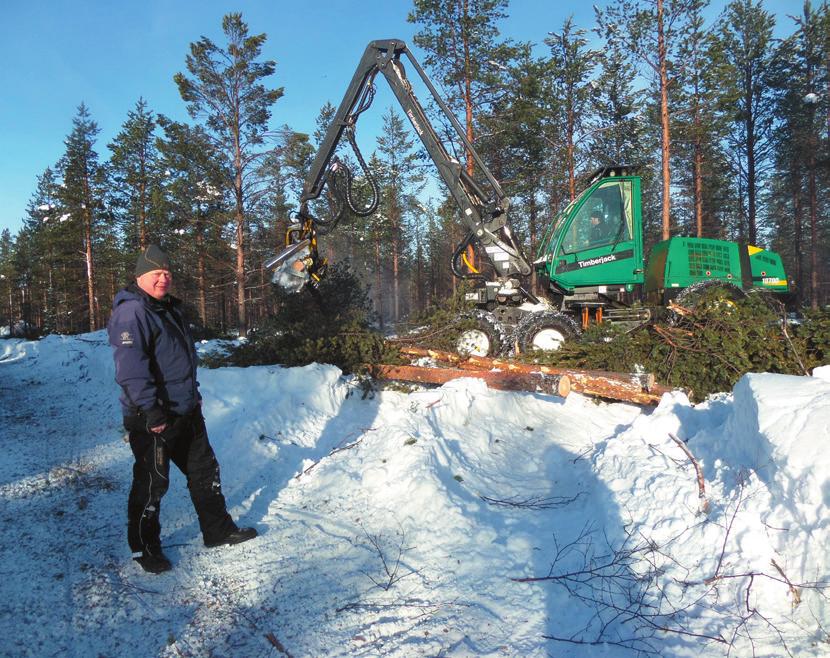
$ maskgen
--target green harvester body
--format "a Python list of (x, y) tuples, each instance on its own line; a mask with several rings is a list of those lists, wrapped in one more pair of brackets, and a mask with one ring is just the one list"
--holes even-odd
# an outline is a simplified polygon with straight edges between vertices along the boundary
[(789, 288), (781, 257), (776, 253), (752, 245), (706, 238), (676, 237), (654, 244), (646, 261), (644, 255), (640, 177), (628, 167), (607, 167), (596, 171), (586, 189), (559, 216), (543, 236), (535, 263), (539, 274), (548, 281), (551, 292), (578, 305), (599, 306), (603, 299), (629, 303), (641, 301), (652, 305), (665, 304), (683, 289), (703, 281), (722, 281), (746, 291), (760, 289), (779, 294), (789, 293)]

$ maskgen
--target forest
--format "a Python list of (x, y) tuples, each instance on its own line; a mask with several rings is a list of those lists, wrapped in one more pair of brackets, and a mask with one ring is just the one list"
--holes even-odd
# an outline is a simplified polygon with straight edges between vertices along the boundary
[[(511, 223), (532, 258), (547, 224), (575, 197), (585, 176), (599, 167), (627, 163), (643, 174), (643, 221), (647, 246), (676, 234), (728, 239), (772, 249), (782, 255), (798, 306), (819, 309), (830, 302), (830, 5), (807, 0), (786, 17), (772, 15), (761, 0), (733, 0), (715, 12), (707, 0), (617, 0), (596, 11), (593, 25), (576, 25), (571, 18), (535, 43), (506, 40), (498, 29), (509, 19), (509, 0), (413, 0), (408, 20), (418, 29), (412, 47), (511, 201)], [(176, 256), (176, 294), (186, 302), (203, 335), (247, 334), (274, 314), (278, 302), (263, 263), (282, 247), (309, 168), (336, 108), (331, 103), (317, 109), (316, 131), (309, 136), (277, 122), (282, 94), (275, 63), (262, 56), (267, 37), (236, 12), (222, 20), (223, 44), (203, 37), (193, 42), (174, 80), (192, 122), (176, 122), (148, 105), (139, 93), (112, 142), (100, 145), (93, 111), (81, 102), (60, 158), (36, 178), (20, 231), (0, 235), (0, 324), (34, 335), (90, 332), (105, 327), (113, 294), (130, 280), (137, 251), (153, 242)], [(380, 330), (392, 331), (454, 298), (459, 284), (450, 269), (451, 252), (463, 236), (457, 207), (444, 190), (434, 186), (434, 167), (398, 108), (372, 108), (382, 115), (382, 128), (365, 160), (381, 191), (379, 211), (367, 217), (349, 216), (320, 247), (331, 260), (348, 266), (368, 292)], [(476, 176), (475, 162), (459, 143), (454, 154)], [(335, 103), (345, 90), (345, 81), (330, 90)]]

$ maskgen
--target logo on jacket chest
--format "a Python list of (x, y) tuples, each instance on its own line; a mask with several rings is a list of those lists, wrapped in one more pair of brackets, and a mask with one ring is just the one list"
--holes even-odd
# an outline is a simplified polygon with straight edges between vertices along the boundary
[(128, 331), (123, 331), (120, 335), (121, 346), (133, 346), (134, 340), (132, 334)]

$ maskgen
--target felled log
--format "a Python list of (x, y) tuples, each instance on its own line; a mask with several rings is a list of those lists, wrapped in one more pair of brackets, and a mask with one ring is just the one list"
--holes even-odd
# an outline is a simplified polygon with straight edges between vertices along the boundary
[(497, 390), (539, 392), (566, 398), (571, 389), (569, 376), (565, 375), (550, 375), (539, 373), (508, 372), (489, 370), (470, 370), (455, 368), (441, 368), (414, 366), (381, 365), (373, 365), (369, 369), (373, 377), (384, 380), (395, 380), (420, 383), (443, 384), (455, 379), (466, 377), (482, 379), (489, 387)]
[(438, 361), (454, 364), (461, 369), (495, 369), (506, 372), (525, 373), (539, 373), (555, 376), (566, 376), (570, 379), (571, 390), (590, 396), (636, 403), (654, 405), (658, 404), (663, 394), (671, 389), (655, 383), (653, 374), (627, 373), (618, 373), (555, 367), (535, 364), (520, 363), (507, 360), (473, 356), (465, 356), (454, 353), (415, 347), (401, 347), (401, 354), (409, 356), (430, 357)]

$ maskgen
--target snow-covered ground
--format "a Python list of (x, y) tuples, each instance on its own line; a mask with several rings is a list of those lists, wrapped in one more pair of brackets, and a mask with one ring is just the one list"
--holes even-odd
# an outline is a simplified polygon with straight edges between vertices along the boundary
[[(123, 439), (110, 353), (104, 332), (72, 337), (0, 340), (0, 515), (0, 653), (4, 656), (552, 656), (739, 656), (830, 656), (830, 608), (819, 585), (830, 581), (830, 377), (744, 376), (733, 392), (694, 406), (681, 394), (666, 395), (657, 410), (597, 402), (575, 394), (565, 400), (533, 394), (490, 391), (475, 379), (410, 393), (386, 391), (365, 399), (359, 386), (331, 366), (228, 368), (200, 371), (208, 429), (222, 468), (224, 490), (234, 518), (258, 528), (261, 537), (240, 546), (204, 549), (182, 476), (176, 472), (162, 507), (163, 543), (175, 569), (158, 577), (145, 573), (129, 559), (124, 520), (132, 457)], [(672, 435), (683, 441), (702, 467), (706, 490), (701, 500), (694, 467)]]

